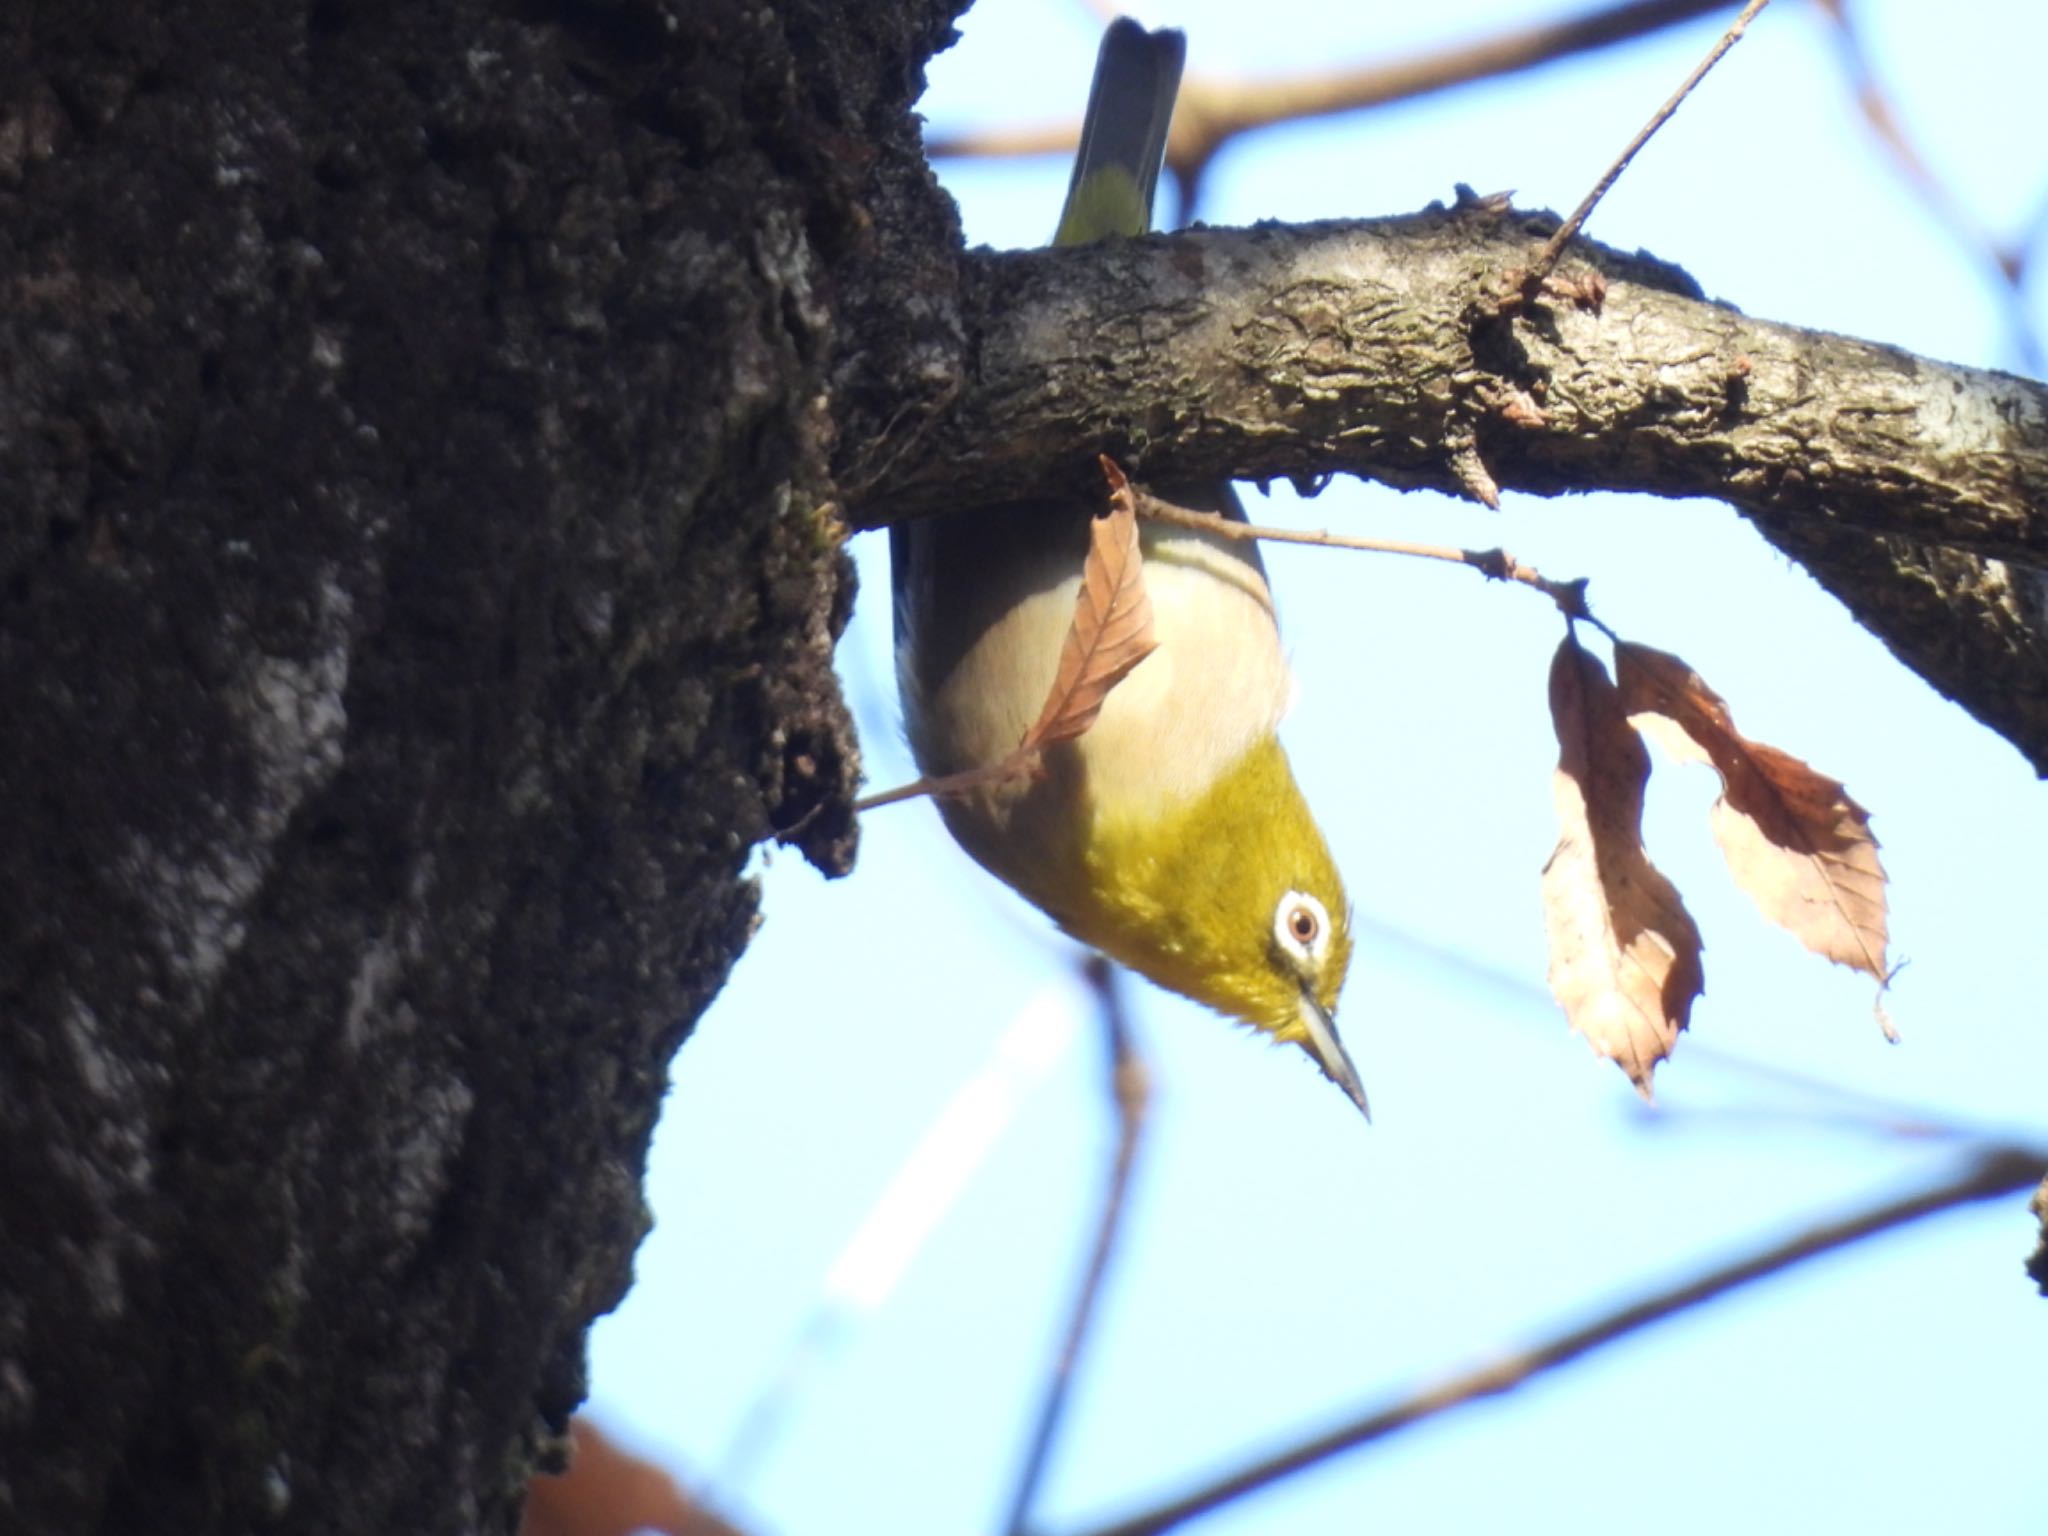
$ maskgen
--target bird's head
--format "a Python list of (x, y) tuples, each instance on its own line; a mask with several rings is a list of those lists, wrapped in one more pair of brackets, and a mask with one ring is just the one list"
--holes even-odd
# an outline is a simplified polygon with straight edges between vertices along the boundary
[(1352, 953), (1349, 906), (1333, 859), (1276, 738), (1266, 737), (1201, 793), (1169, 808), (1097, 806), (1087, 837), (1087, 889), (1054, 894), (1044, 903), (1069, 931), (1154, 981), (1302, 1049), (1368, 1115), (1366, 1095), (1337, 1033), (1334, 1016)]

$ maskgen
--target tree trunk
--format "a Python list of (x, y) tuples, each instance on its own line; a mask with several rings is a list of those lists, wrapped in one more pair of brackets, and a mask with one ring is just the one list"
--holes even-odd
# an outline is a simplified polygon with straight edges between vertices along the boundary
[(638, 1184), (669, 1061), (754, 923), (749, 849), (781, 834), (829, 871), (849, 864), (856, 753), (829, 663), (852, 594), (827, 472), (833, 308), (865, 258), (860, 188), (893, 176), (938, 211), (904, 108), (944, 20), (919, 10), (707, 0), (525, 5), (48, 0), (1, 21), (0, 150), (0, 721), (0, 1530), (506, 1531), (526, 1475), (582, 1395), (585, 1325), (620, 1296), (645, 1219)]

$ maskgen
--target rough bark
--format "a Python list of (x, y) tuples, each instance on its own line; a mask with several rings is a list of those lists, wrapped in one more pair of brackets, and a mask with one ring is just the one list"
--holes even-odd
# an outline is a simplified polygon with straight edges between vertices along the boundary
[(1555, 221), (1470, 207), (1384, 221), (1190, 232), (1082, 251), (971, 255), (965, 300), (969, 363), (921, 410), (893, 403), (853, 471), (865, 523), (1059, 490), (1088, 492), (1094, 453), (1107, 448), (1152, 479), (1360, 474), (1391, 484), (1490, 498), (1502, 487), (1549, 495), (1599, 488), (1726, 499), (1833, 590), (1902, 660), (2048, 770), (2048, 390), (2027, 379), (1934, 363), (1885, 347), (1756, 320), (1705, 299), (1684, 274), (1661, 262), (1581, 244), (1549, 294), (1526, 312), (1504, 314), (1499, 295)]
[(670, 1056), (752, 930), (751, 846), (780, 833), (832, 871), (850, 859), (854, 748), (829, 661), (851, 593), (827, 473), (834, 303), (861, 308), (880, 255), (869, 207), (889, 207), (951, 266), (956, 247), (904, 111), (947, 20), (941, 7), (663, 0), (555, 4), (49, 0), (0, 22), (0, 1025), (0, 1530), (505, 1531), (527, 1472), (581, 1396), (584, 1327), (621, 1294), (644, 1219), (638, 1179)]

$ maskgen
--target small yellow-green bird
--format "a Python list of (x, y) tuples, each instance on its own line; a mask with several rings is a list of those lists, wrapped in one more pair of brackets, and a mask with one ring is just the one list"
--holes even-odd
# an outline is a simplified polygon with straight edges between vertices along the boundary
[[(1351, 953), (1348, 904), (1332, 857), (1275, 735), (1292, 687), (1257, 546), (1150, 522), (1142, 530), (1143, 572), (1159, 647), (1111, 691), (1096, 723), (1076, 740), (1048, 748), (1036, 780), (990, 785), (940, 799), (945, 824), (968, 853), (1079, 939), (1164, 986), (1303, 1048), (1363, 1111), (1368, 1101), (1333, 1021)], [(923, 773), (934, 778), (996, 763), (1016, 748), (1050, 690), (1074, 611), (1094, 508), (1086, 504), (1024, 503), (967, 510), (891, 529), (898, 676), (910, 745)], [(1145, 233), (1183, 63), (1184, 37), (1118, 19), (1104, 35), (1057, 244)], [(1161, 489), (1163, 499), (1244, 517), (1228, 485)]]

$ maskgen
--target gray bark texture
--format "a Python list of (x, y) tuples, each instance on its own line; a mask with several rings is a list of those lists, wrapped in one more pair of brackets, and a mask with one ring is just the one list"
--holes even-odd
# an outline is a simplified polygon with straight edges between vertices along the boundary
[(1581, 241), (1533, 306), (1503, 305), (1511, 274), (1530, 263), (1557, 220), (1473, 204), (1398, 219), (1184, 232), (1092, 250), (970, 255), (962, 327), (974, 340), (972, 370), (925, 415), (902, 411), (866, 439), (881, 472), (859, 515), (881, 523), (951, 505), (1062, 491), (1101, 495), (1093, 455), (1108, 448), (1139, 478), (1318, 477), (1343, 472), (1495, 502), (1502, 488), (1547, 495), (1602, 488), (1725, 499), (1826, 586), (1906, 664), (2048, 770), (2048, 388), (2035, 381), (1932, 362), (1886, 347), (1754, 319), (1707, 299), (1681, 270)]
[[(1355, 469), (1401, 485), (1645, 488), (1734, 499), (1933, 680), (2043, 763), (2039, 395), (1748, 324), (1650, 263), (1615, 269), (1604, 311), (1565, 296), (1514, 318), (1486, 310), (1480, 280), (1532, 242), (1516, 216), (1423, 215), (1413, 245), (1307, 283), (1281, 231), (1198, 234), (1058, 256), (965, 254), (909, 114), (954, 0), (27, 0), (0, 13), (0, 1487), (0, 1532), (509, 1532), (522, 1486), (582, 1395), (584, 1328), (622, 1293), (645, 1218), (638, 1182), (670, 1060), (752, 931), (751, 848), (779, 836), (831, 872), (851, 861), (857, 752), (829, 665), (852, 594), (842, 528), (1075, 482), (1104, 447), (1165, 478)], [(1908, 473), (1950, 387), (2011, 459), (1998, 474)], [(1855, 495), (1813, 492), (1823, 462)]]

